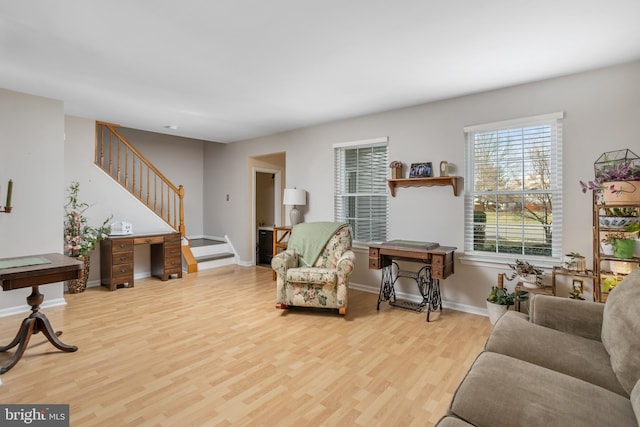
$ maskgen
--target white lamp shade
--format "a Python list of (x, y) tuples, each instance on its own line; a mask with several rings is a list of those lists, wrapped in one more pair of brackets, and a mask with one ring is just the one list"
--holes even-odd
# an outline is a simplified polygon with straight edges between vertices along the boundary
[(305, 190), (301, 189), (293, 188), (285, 188), (284, 192), (283, 201), (283, 205), (296, 205), (300, 206), (302, 205), (306, 205), (306, 194)]

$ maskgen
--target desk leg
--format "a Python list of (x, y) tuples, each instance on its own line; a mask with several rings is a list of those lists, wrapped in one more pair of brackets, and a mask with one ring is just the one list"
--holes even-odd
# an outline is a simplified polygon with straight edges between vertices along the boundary
[(395, 301), (396, 297), (395, 296), (394, 284), (393, 273), (393, 264), (383, 267), (382, 272), (380, 290), (377, 305), (377, 310), (379, 310), (380, 302), (389, 301)]
[(39, 312), (39, 307), (45, 297), (39, 293), (38, 286), (33, 286), (31, 295), (27, 297), (27, 301), (32, 308), (32, 312), (30, 316), (24, 319), (16, 336), (7, 346), (0, 347), (0, 352), (4, 352), (18, 345), (18, 348), (13, 356), (0, 370), (1, 375), (13, 367), (20, 359), (24, 353), (30, 339), (31, 335), (42, 332), (53, 345), (60, 350), (68, 352), (75, 352), (78, 348), (75, 346), (68, 345), (61, 342), (58, 337), (63, 332), (54, 332), (47, 317), (42, 313)]

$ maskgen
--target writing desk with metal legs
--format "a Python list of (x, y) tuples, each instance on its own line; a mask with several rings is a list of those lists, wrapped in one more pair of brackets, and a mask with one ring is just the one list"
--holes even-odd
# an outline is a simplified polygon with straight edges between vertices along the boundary
[[(442, 311), (442, 304), (439, 280), (447, 278), (454, 273), (454, 259), (455, 247), (441, 246), (437, 243), (400, 240), (394, 240), (382, 243), (369, 245), (369, 269), (383, 269), (377, 306), (379, 310), (380, 303), (388, 301), (390, 305), (421, 312), (426, 308), (427, 312), (426, 321), (430, 322), (430, 312), (438, 310)], [(401, 277), (409, 278), (415, 280), (419, 291), (423, 299), (420, 303), (397, 300), (395, 290), (395, 282)], [(417, 271), (403, 270), (396, 261), (406, 261), (423, 264)]]
[(47, 317), (38, 310), (44, 299), (44, 295), (39, 292), (39, 285), (61, 282), (80, 278), (83, 267), (83, 262), (71, 257), (53, 253), (49, 254), (4, 259), (0, 259), (0, 281), (3, 291), (8, 291), (21, 288), (32, 287), (32, 292), (26, 299), (31, 308), (32, 313), (24, 319), (14, 339), (7, 346), (0, 346), (0, 352), (4, 352), (18, 345), (18, 347), (12, 358), (0, 369), (0, 374), (7, 372), (20, 360), (25, 351), (31, 336), (41, 331), (53, 345), (60, 350), (67, 352), (74, 352), (79, 348), (62, 343), (58, 337), (62, 332), (54, 332)]

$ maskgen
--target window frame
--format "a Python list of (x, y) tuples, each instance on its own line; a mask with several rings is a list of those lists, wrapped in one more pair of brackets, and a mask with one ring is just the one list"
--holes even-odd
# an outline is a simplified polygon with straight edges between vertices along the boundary
[[(563, 112), (552, 113), (464, 127), (465, 137), (465, 162), (466, 166), (464, 212), (464, 255), (461, 259), (467, 263), (471, 263), (477, 261), (483, 263), (499, 263), (512, 262), (514, 258), (532, 261), (542, 267), (550, 267), (562, 260), (562, 213), (563, 209), (562, 204), (563, 193), (562, 186), (562, 124), (564, 116)], [(476, 164), (475, 141), (475, 135), (482, 133), (497, 132), (515, 129), (524, 129), (532, 127), (550, 125), (550, 147), (551, 151), (548, 157), (550, 180), (550, 189), (537, 191), (543, 194), (550, 194), (552, 203), (551, 240), (551, 255), (540, 255), (508, 253), (499, 252), (497, 247), (495, 252), (475, 250), (474, 245), (475, 234), (474, 229), (474, 203), (476, 196), (487, 193), (475, 190), (475, 168)], [(524, 195), (532, 193), (531, 189), (523, 187), (519, 191), (504, 190), (493, 193), (497, 195), (514, 194)], [(523, 225), (521, 229), (524, 237), (525, 229), (523, 212)], [(522, 237), (521, 244), (525, 246), (526, 239)]]
[[(353, 239), (354, 246), (360, 246), (364, 247), (374, 242), (386, 241), (389, 233), (389, 191), (387, 183), (388, 174), (389, 142), (389, 137), (379, 137), (370, 139), (346, 142), (333, 144), (334, 156), (334, 221), (346, 222), (351, 225), (354, 238)], [(357, 191), (354, 193), (346, 191), (344, 187), (347, 183), (345, 165), (339, 163), (345, 160), (345, 154), (347, 150), (365, 149), (374, 147), (385, 147), (384, 158), (376, 163), (376, 171), (381, 174), (376, 179), (377, 186), (374, 187), (378, 191), (367, 192), (361, 192)], [(350, 195), (357, 197), (384, 196), (384, 217), (369, 218), (371, 230), (374, 228), (373, 222), (377, 222), (377, 226), (383, 221), (383, 235), (374, 236), (382, 239), (368, 240), (359, 240), (357, 237), (361, 234), (357, 228), (357, 223), (358, 217), (348, 218), (345, 211), (347, 209), (340, 199), (346, 195)]]

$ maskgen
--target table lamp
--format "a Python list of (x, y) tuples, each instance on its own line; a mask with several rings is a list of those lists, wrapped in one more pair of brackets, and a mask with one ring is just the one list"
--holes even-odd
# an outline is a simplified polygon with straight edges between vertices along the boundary
[(301, 189), (293, 188), (285, 188), (284, 191), (283, 204), (292, 206), (290, 213), (290, 219), (292, 227), (301, 222), (301, 216), (300, 211), (295, 207), (306, 205), (306, 194), (305, 190)]

